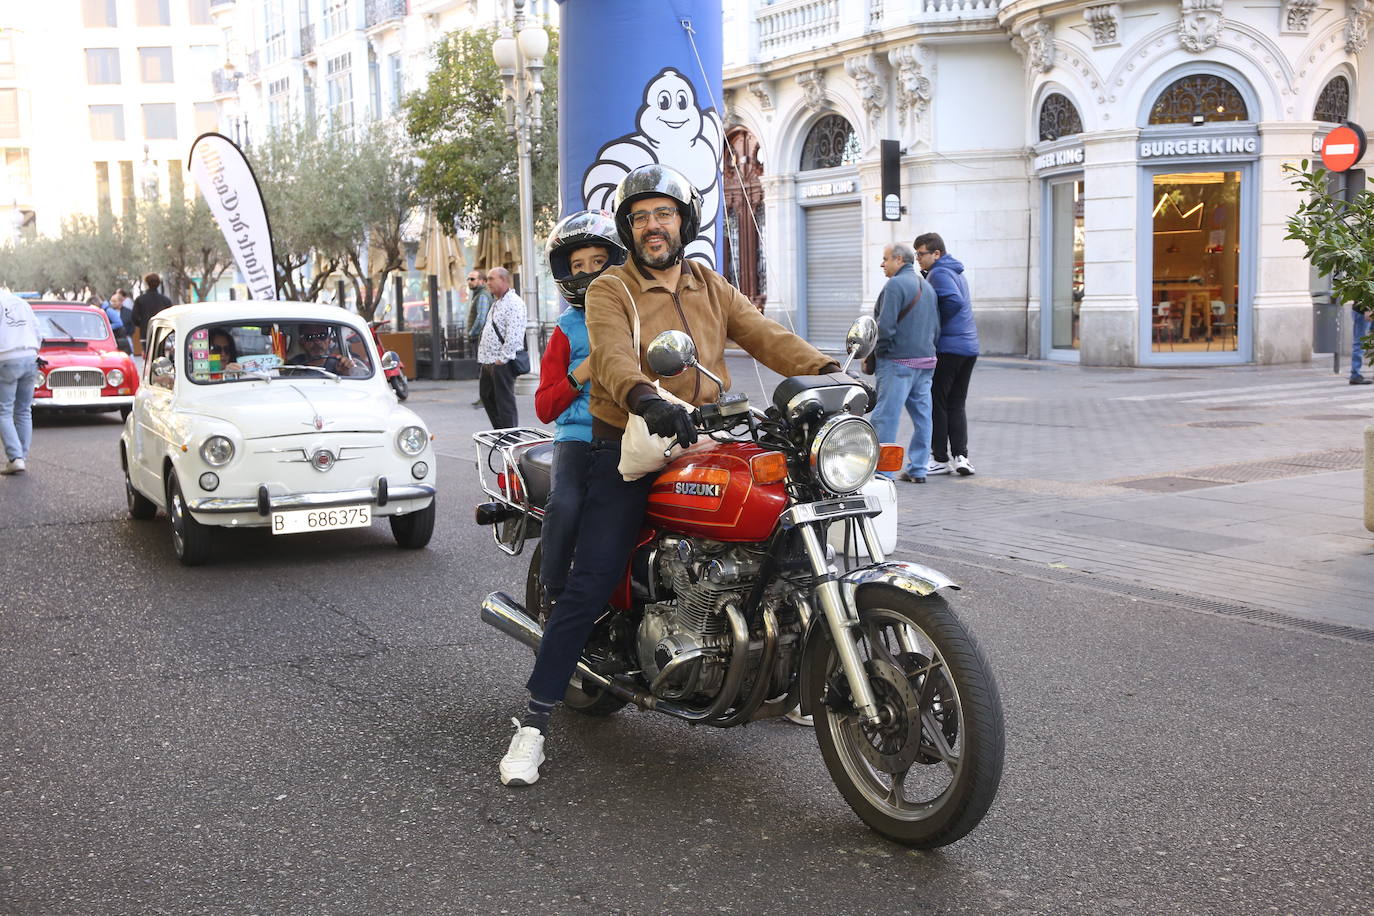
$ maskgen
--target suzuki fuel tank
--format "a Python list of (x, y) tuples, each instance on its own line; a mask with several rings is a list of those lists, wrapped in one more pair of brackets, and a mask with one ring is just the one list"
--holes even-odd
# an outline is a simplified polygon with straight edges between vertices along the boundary
[(654, 482), (648, 499), (647, 522), (667, 531), (725, 542), (754, 542), (768, 539), (781, 513), (787, 506), (785, 483), (759, 484), (753, 480), (750, 459), (766, 452), (751, 442), (711, 443), (693, 448), (669, 464)]

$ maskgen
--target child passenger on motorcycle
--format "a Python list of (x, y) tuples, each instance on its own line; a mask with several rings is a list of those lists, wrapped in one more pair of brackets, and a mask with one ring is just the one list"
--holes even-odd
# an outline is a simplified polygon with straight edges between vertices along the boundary
[(560, 221), (546, 243), (546, 257), (552, 276), (570, 307), (562, 312), (542, 358), (540, 381), (535, 397), (536, 413), (542, 423), (557, 422), (550, 492), (542, 525), (540, 579), (544, 595), (543, 610), (546, 614), (564, 588), (573, 556), (580, 512), (586, 491), (586, 467), (591, 450), (592, 418), (589, 405), (590, 349), (584, 310), (586, 287), (607, 268), (624, 263), (627, 254), (619, 239), (613, 216), (605, 211), (579, 211)]

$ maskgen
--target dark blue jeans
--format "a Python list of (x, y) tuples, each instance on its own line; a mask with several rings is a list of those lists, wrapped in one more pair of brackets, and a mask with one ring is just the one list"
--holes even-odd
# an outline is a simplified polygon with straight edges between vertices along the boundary
[(592, 449), (592, 443), (575, 440), (564, 440), (555, 443), (551, 473), (551, 488), (541, 529), (541, 563), (539, 575), (548, 600), (557, 600), (565, 587), (577, 540), (579, 521), (585, 501), (588, 471)]
[(625, 482), (617, 470), (620, 453), (619, 440), (594, 440), (587, 465), (586, 492), (578, 522), (576, 555), (563, 592), (554, 606), (527, 687), (533, 699), (551, 703), (562, 699), (590, 633), (624, 574), (643, 521), (649, 492), (656, 475), (649, 475), (632, 482)]

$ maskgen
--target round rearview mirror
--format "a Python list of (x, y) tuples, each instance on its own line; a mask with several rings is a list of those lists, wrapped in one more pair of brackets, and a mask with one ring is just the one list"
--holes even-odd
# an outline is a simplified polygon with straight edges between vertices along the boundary
[(661, 378), (671, 378), (681, 374), (689, 367), (696, 364), (697, 352), (692, 338), (684, 332), (676, 330), (668, 330), (659, 334), (650, 342), (648, 350), (648, 364), (652, 371)]
[(175, 374), (175, 368), (172, 360), (167, 357), (163, 356), (155, 359), (152, 364), (151, 371), (152, 377), (156, 379), (171, 379)]
[(390, 371), (400, 366), (401, 362), (399, 355), (396, 351), (389, 350), (382, 354), (380, 361), (380, 366), (383, 371)]
[(858, 318), (851, 326), (846, 336), (846, 349), (849, 354), (858, 359), (866, 358), (873, 350), (877, 342), (878, 332), (877, 324), (873, 317), (865, 315)]

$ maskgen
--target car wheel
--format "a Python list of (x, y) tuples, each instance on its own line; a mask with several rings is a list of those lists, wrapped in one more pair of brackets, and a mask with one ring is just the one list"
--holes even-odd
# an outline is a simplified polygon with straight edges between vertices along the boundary
[(187, 566), (201, 565), (209, 559), (211, 534), (210, 528), (196, 521), (189, 512), (175, 472), (169, 472), (167, 483), (167, 508), (174, 549), (180, 562)]
[(430, 505), (418, 511), (402, 515), (394, 515), (390, 517), (391, 530), (398, 546), (408, 549), (422, 549), (428, 544), (432, 536), (435, 520), (435, 500), (431, 499)]
[(126, 500), (130, 516), (137, 520), (145, 520), (152, 519), (156, 514), (158, 506), (133, 487), (128, 468), (127, 457), (122, 455), (124, 468), (124, 480), (126, 492)]

